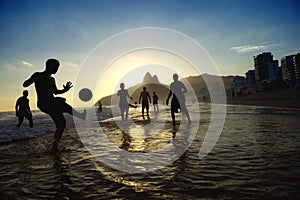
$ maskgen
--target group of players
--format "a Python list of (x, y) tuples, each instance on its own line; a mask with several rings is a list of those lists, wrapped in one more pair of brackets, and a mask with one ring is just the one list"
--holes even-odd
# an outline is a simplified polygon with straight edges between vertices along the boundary
[[(72, 87), (73, 87), (71, 82), (67, 82), (60, 91), (56, 86), (55, 79), (51, 76), (58, 71), (60, 64), (58, 60), (51, 58), (46, 61), (46, 67), (44, 71), (35, 73), (27, 80), (23, 83), (23, 87), (27, 87), (34, 83), (37, 95), (37, 105), (40, 110), (50, 116), (53, 120), (56, 126), (56, 130), (54, 136), (54, 140), (52, 146), (52, 150), (56, 150), (66, 125), (66, 121), (62, 113), (68, 113), (80, 119), (85, 120), (87, 114), (86, 110), (80, 113), (67, 104), (65, 98), (55, 97), (54, 95), (66, 93)], [(191, 123), (190, 117), (185, 102), (185, 94), (187, 90), (183, 83), (178, 80), (178, 75), (174, 73), (173, 78), (174, 82), (171, 83), (169, 95), (166, 100), (166, 105), (169, 105), (169, 100), (172, 96), (171, 105), (171, 116), (173, 125), (175, 125), (175, 114), (180, 109), (181, 112), (186, 115), (189, 123)], [(18, 99), (15, 107), (17, 116), (19, 120), (17, 127), (20, 127), (25, 116), (29, 121), (30, 127), (33, 127), (32, 113), (29, 106), (28, 91), (24, 89), (23, 96)], [(127, 120), (128, 116), (129, 103), (127, 99), (131, 98), (123, 83), (120, 84), (120, 89), (117, 94), (120, 98), (119, 105), (121, 112), (122, 120)], [(144, 119), (144, 110), (146, 109), (147, 116), (149, 120), (149, 102), (151, 103), (150, 93), (143, 86), (143, 90), (140, 94), (139, 103), (142, 103), (142, 115)], [(158, 113), (158, 96), (153, 92), (153, 99), (154, 111)]]

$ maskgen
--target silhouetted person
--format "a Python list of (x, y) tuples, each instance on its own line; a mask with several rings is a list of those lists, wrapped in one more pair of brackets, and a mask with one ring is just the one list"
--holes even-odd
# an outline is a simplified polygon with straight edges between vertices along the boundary
[(102, 112), (102, 104), (100, 100), (99, 99), (98, 104), (99, 106), (98, 111), (101, 112)]
[(124, 120), (124, 112), (125, 114), (125, 120), (127, 120), (128, 116), (129, 104), (127, 100), (127, 98), (133, 99), (132, 98), (128, 93), (128, 90), (124, 89), (125, 86), (124, 83), (121, 83), (120, 86), (120, 90), (118, 90), (117, 95), (118, 96), (120, 97), (119, 101), (119, 105), (121, 113), (122, 120)]
[[(144, 120), (144, 109), (146, 109), (148, 119), (150, 118), (149, 115), (149, 102), (151, 103), (151, 99), (148, 91), (146, 91), (146, 87), (143, 87), (143, 91), (140, 94), (139, 101), (139, 105), (141, 101), (142, 98), (142, 116)], [(148, 100), (149, 98), (149, 101)]]
[(155, 93), (157, 92), (153, 92), (153, 98), (152, 96), (153, 100), (153, 105), (155, 114), (157, 112), (159, 112), (158, 103), (158, 99), (159, 99), (157, 94)]
[(185, 97), (184, 93), (188, 92), (187, 91), (186, 87), (184, 85), (181, 81), (178, 81), (178, 76), (177, 74), (173, 74), (173, 78), (174, 82), (171, 83), (170, 87), (170, 91), (166, 101), (167, 106), (168, 105), (170, 97), (173, 95), (171, 102), (171, 112), (172, 122), (174, 126), (175, 124), (175, 113), (179, 112), (178, 111), (178, 109), (180, 109), (182, 113), (186, 115), (187, 118), (189, 123), (191, 123), (191, 122), (188, 110), (187, 110), (185, 102)]
[(16, 115), (18, 118), (18, 122), (17, 127), (20, 127), (23, 121), (24, 117), (29, 120), (29, 125), (32, 129), (33, 125), (33, 123), (32, 114), (30, 109), (28, 95), (28, 91), (26, 90), (23, 91), (23, 96), (18, 98), (18, 99), (15, 106)]
[(37, 72), (33, 74), (30, 78), (23, 83), (23, 87), (27, 87), (34, 83), (37, 95), (37, 105), (39, 109), (43, 112), (48, 114), (54, 121), (56, 126), (56, 130), (52, 147), (52, 150), (56, 150), (59, 142), (61, 138), (66, 125), (66, 121), (64, 117), (63, 113), (68, 113), (77, 117), (85, 121), (86, 115), (86, 110), (82, 113), (80, 113), (75, 110), (69, 105), (65, 102), (66, 98), (56, 97), (53, 95), (62, 94), (68, 91), (72, 87), (72, 83), (68, 82), (64, 85), (62, 90), (59, 90), (56, 85), (55, 80), (52, 76), (52, 74), (55, 74), (58, 70), (60, 64), (58, 60), (54, 59), (48, 59), (46, 62), (46, 67), (45, 71), (41, 72)]

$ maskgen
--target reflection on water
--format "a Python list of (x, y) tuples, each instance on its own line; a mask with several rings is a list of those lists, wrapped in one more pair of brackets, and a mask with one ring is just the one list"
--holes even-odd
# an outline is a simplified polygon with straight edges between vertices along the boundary
[[(210, 119), (209, 108), (201, 106), (201, 119), (198, 134), (188, 150), (173, 163), (163, 168), (150, 173), (134, 174), (117, 171), (106, 166), (94, 159), (82, 145), (73, 128), (69, 128), (63, 137), (61, 151), (57, 154), (49, 154), (45, 148), (50, 144), (52, 136), (45, 136), (26, 141), (17, 142), (0, 146), (0, 169), (1, 199), (17, 199), (21, 198), (72, 199), (138, 199), (142, 197), (148, 199), (197, 199), (201, 198), (242, 199), (266, 199), (270, 198), (285, 199), (299, 199), (300, 166), (299, 131), (300, 111), (296, 110), (243, 106), (229, 106), (225, 124), (221, 137), (211, 153), (203, 159), (198, 159), (198, 152), (206, 132)], [(163, 134), (157, 134), (150, 137), (141, 137), (135, 138), (127, 132), (120, 130), (108, 135), (109, 139), (115, 143), (121, 149), (132, 152), (137, 151), (150, 151), (172, 142), (173, 133), (177, 134), (175, 129), (170, 129)], [(146, 149), (145, 144), (150, 144)], [(113, 126), (107, 128), (113, 130)]]
[(129, 150), (129, 146), (131, 145), (131, 141), (132, 137), (127, 133), (128, 132), (122, 131), (122, 143), (119, 148), (120, 148), (127, 151)]

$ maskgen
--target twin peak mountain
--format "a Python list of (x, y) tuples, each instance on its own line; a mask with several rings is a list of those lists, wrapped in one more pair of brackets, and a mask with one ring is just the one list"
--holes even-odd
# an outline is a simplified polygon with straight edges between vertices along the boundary
[(152, 76), (151, 75), (149, 72), (147, 72), (144, 77), (143, 79), (143, 83), (145, 84), (154, 83), (159, 84), (160, 83), (157, 76), (156, 75)]

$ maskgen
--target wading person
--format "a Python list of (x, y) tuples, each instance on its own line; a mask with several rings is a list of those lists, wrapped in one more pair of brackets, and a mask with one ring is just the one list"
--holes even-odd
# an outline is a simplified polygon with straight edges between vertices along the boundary
[(54, 139), (52, 147), (52, 150), (56, 150), (59, 142), (61, 138), (66, 125), (66, 121), (64, 117), (63, 113), (68, 113), (77, 117), (85, 121), (86, 115), (86, 109), (82, 114), (73, 109), (70, 105), (65, 102), (66, 98), (56, 97), (53, 95), (62, 94), (68, 91), (72, 87), (72, 83), (68, 82), (64, 85), (62, 90), (59, 90), (56, 85), (55, 80), (52, 76), (54, 74), (58, 71), (60, 64), (58, 60), (54, 59), (48, 59), (46, 62), (46, 69), (42, 72), (37, 72), (33, 74), (30, 78), (23, 83), (23, 87), (27, 87), (34, 83), (37, 95), (37, 105), (39, 109), (43, 112), (48, 114), (53, 120), (56, 126), (56, 130), (55, 132)]
[(23, 121), (24, 117), (29, 120), (29, 125), (32, 129), (33, 125), (33, 123), (32, 114), (30, 109), (28, 95), (28, 91), (26, 90), (23, 91), (23, 96), (18, 98), (18, 99), (15, 106), (16, 115), (18, 118), (18, 122), (17, 127), (20, 127)]
[[(128, 92), (129, 91), (125, 89), (125, 87), (124, 83), (121, 83), (120, 86), (120, 90), (118, 90), (117, 95), (120, 99), (119, 100), (119, 105), (121, 113), (122, 120), (127, 120), (128, 118), (129, 104), (127, 100), (127, 98), (133, 99), (132, 98), (132, 96), (131, 98)], [(124, 115), (125, 113), (125, 117), (124, 119)]]
[(172, 122), (174, 126), (175, 124), (175, 113), (179, 112), (178, 111), (178, 109), (180, 109), (182, 113), (186, 115), (187, 118), (189, 123), (191, 123), (191, 122), (188, 110), (187, 110), (185, 102), (185, 95), (184, 95), (187, 91), (186, 87), (184, 85), (181, 81), (178, 80), (178, 76), (177, 74), (173, 74), (173, 78), (174, 82), (171, 83), (170, 87), (170, 91), (166, 101), (166, 105), (168, 105), (169, 101), (169, 100), (173, 94), (173, 96), (171, 102), (171, 112)]
[[(149, 114), (149, 102), (151, 103), (151, 99), (148, 91), (146, 91), (146, 87), (143, 87), (143, 91), (140, 93), (139, 102), (140, 105), (142, 99), (142, 115), (143, 119), (145, 119), (144, 116), (144, 110), (146, 109), (148, 119), (150, 119)], [(149, 101), (148, 100), (149, 98)]]

